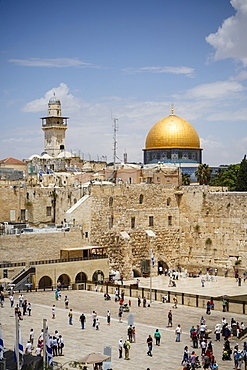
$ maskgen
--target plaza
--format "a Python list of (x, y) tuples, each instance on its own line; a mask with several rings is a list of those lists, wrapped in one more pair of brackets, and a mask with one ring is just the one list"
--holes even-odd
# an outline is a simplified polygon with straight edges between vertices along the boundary
[[(172, 303), (152, 302), (151, 307), (138, 307), (136, 298), (131, 298), (132, 304), (129, 312), (134, 315), (134, 324), (136, 328), (136, 343), (131, 343), (130, 356), (130, 361), (118, 358), (118, 342), (120, 338), (126, 339), (128, 323), (128, 313), (124, 313), (122, 324), (118, 319), (118, 309), (119, 303), (114, 301), (113, 294), (110, 301), (104, 300), (103, 292), (64, 290), (60, 301), (55, 300), (55, 291), (24, 292), (24, 296), (32, 305), (32, 316), (25, 316), (20, 323), (24, 348), (29, 337), (29, 331), (33, 327), (35, 335), (35, 345), (41, 330), (44, 318), (48, 320), (49, 334), (54, 334), (55, 329), (63, 336), (65, 345), (64, 350), (64, 356), (55, 357), (54, 360), (66, 368), (68, 362), (78, 360), (87, 354), (93, 352), (103, 352), (105, 346), (112, 346), (112, 369), (124, 370), (134, 366), (140, 369), (162, 369), (167, 370), (182, 369), (181, 363), (184, 347), (188, 345), (190, 353), (193, 349), (189, 336), (190, 326), (199, 324), (201, 316), (205, 317), (207, 327), (213, 331), (216, 324), (221, 322), (223, 315), (229, 324), (233, 316), (237, 321), (246, 323), (246, 315), (218, 311), (214, 310), (210, 316), (206, 315), (205, 309), (179, 305), (177, 309), (172, 309)], [(219, 277), (217, 282), (206, 282), (203, 294), (214, 297), (224, 293), (230, 295), (245, 294), (247, 285), (238, 286), (234, 278)], [(3, 307), (0, 311), (3, 336), (5, 348), (13, 350), (15, 333), (15, 324), (14, 311), (6, 297), (4, 309)], [(172, 292), (183, 291), (194, 293), (202, 293), (200, 278), (188, 278), (178, 280), (177, 288), (169, 288)], [(222, 361), (223, 337), (220, 342), (215, 342), (215, 336), (212, 332), (211, 338), (214, 345), (213, 350), (220, 369), (233, 369), (233, 361)], [(153, 335), (157, 327), (161, 332), (161, 346), (153, 346), (153, 357), (147, 356), (147, 346), (146, 341), (149, 334)], [(167, 289), (168, 277), (160, 276), (153, 279), (153, 287)], [(100, 323), (100, 330), (96, 331), (92, 326), (91, 314), (94, 309), (97, 313)], [(73, 311), (73, 325), (69, 325), (68, 311), (65, 307), (64, 300), (66, 294), (69, 299), (69, 306)], [(181, 342), (175, 342), (175, 328), (180, 323), (182, 328)], [(173, 313), (173, 327), (167, 327), (167, 315), (170, 308)], [(86, 316), (85, 330), (81, 329), (79, 317), (83, 311)], [(243, 341), (239, 341), (234, 337), (230, 339), (232, 349), (237, 342), (242, 349)], [(54, 303), (56, 307), (56, 319), (52, 320), (51, 308)], [(140, 287), (148, 286), (149, 279), (141, 278)], [(111, 313), (111, 325), (107, 325), (106, 316), (108, 309)], [(19, 293), (15, 293), (15, 304), (18, 298)], [(199, 348), (196, 353), (200, 355), (201, 351)], [(124, 297), (127, 302), (129, 297)], [(88, 365), (89, 370), (93, 365)]]

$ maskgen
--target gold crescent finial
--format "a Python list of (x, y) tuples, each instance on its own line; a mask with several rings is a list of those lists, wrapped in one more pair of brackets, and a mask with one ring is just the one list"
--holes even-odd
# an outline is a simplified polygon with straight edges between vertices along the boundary
[(174, 115), (174, 104), (172, 102), (171, 107), (171, 115)]

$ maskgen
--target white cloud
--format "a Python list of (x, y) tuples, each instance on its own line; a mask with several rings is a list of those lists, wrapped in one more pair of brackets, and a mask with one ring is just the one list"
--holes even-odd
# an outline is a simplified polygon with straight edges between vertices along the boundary
[(231, 80), (242, 81), (246, 80), (247, 78), (247, 72), (246, 70), (242, 70), (239, 74), (235, 76), (230, 78)]
[(26, 104), (22, 109), (23, 112), (40, 112), (47, 111), (47, 106), (49, 99), (53, 96), (54, 92), (55, 94), (60, 100), (62, 104), (62, 107), (64, 112), (69, 111), (74, 111), (78, 110), (82, 108), (84, 103), (81, 99), (77, 98), (70, 93), (69, 94), (69, 89), (67, 85), (63, 83), (61, 83), (58, 87), (50, 89), (49, 91), (45, 93), (44, 97), (32, 101)]
[(217, 112), (208, 116), (207, 120), (210, 121), (233, 121), (231, 122), (247, 121), (247, 108), (242, 108), (236, 111), (227, 111), (223, 110), (219, 112)]
[(235, 97), (241, 92), (245, 90), (245, 89), (239, 82), (233, 81), (218, 81), (216, 82), (199, 85), (187, 91), (185, 95), (185, 98), (190, 99), (214, 99), (218, 100), (227, 98), (228, 97), (234, 98)]
[(151, 66), (153, 67), (148, 67), (134, 68), (130, 67), (130, 68), (123, 69), (123, 71), (129, 74), (133, 74), (145, 72), (156, 73), (162, 73), (179, 74), (183, 74), (189, 77), (193, 77), (194, 75), (194, 69), (189, 67), (179, 66), (181, 67), (165, 66)]
[(241, 61), (244, 67), (247, 67), (247, 50), (246, 46), (247, 24), (247, 0), (230, 0), (231, 4), (237, 11), (235, 15), (228, 18), (223, 22), (221, 27), (219, 27), (217, 32), (209, 34), (206, 38), (206, 41), (216, 49), (214, 57), (215, 61), (227, 58), (233, 58)]
[(80, 68), (84, 67), (99, 68), (94, 65), (93, 64), (82, 61), (76, 58), (56, 58), (52, 59), (32, 58), (29, 58), (25, 59), (10, 59), (9, 62), (12, 63), (22, 66), (35, 67), (53, 67), (57, 68), (72, 67), (80, 67)]

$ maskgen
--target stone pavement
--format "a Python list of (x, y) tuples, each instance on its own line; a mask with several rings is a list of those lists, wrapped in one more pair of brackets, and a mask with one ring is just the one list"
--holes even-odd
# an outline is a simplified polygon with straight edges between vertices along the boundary
[[(223, 313), (219, 311), (213, 311), (211, 315), (207, 316), (204, 309), (185, 306), (180, 306), (176, 309), (172, 309), (172, 303), (153, 302), (150, 308), (137, 307), (137, 299), (132, 297), (132, 305), (130, 311), (134, 316), (136, 331), (136, 343), (131, 344), (130, 355), (130, 361), (119, 359), (117, 347), (120, 337), (126, 338), (128, 313), (124, 313), (122, 323), (118, 323), (118, 303), (114, 303), (113, 296), (111, 301), (105, 301), (102, 293), (69, 290), (62, 292), (62, 301), (55, 301), (53, 291), (25, 293), (25, 298), (32, 303), (32, 317), (24, 316), (24, 320), (20, 321), (24, 346), (29, 336), (30, 327), (34, 329), (35, 335), (35, 344), (42, 327), (42, 322), (45, 317), (48, 321), (50, 335), (56, 330), (63, 335), (65, 344), (64, 356), (56, 357), (55, 361), (64, 364), (69, 361), (78, 360), (85, 355), (92, 352), (103, 352), (104, 346), (112, 346), (112, 369), (125, 370), (135, 367), (139, 369), (151, 369), (178, 370), (182, 369), (181, 362), (184, 348), (187, 344), (192, 351), (191, 343), (189, 339), (189, 330), (192, 325), (197, 325), (202, 315), (206, 318), (208, 328), (214, 330), (215, 323), (220, 323), (223, 315), (230, 321), (232, 317), (247, 324), (246, 315)], [(2, 325), (2, 329), (5, 348), (13, 349), (15, 333), (15, 323), (14, 312), (6, 298), (5, 307), (0, 310), (0, 321)], [(221, 294), (226, 291), (228, 295), (235, 294), (236, 286), (241, 294), (247, 293), (245, 286), (238, 287), (234, 278), (220, 278), (218, 283), (206, 283), (204, 293), (213, 296)], [(187, 278), (178, 281), (178, 291), (184, 291), (193, 293), (201, 291), (199, 279)], [(222, 361), (221, 357), (223, 342), (214, 342), (215, 337), (212, 333), (211, 337), (214, 345), (214, 352), (220, 369), (233, 369), (233, 361)], [(147, 347), (146, 340), (149, 334), (153, 335), (157, 327), (161, 331), (161, 347), (153, 346), (153, 357), (147, 356)], [(69, 307), (73, 309), (73, 326), (68, 325), (68, 311), (64, 306), (64, 295), (69, 297)], [(100, 322), (100, 330), (96, 331), (92, 326), (91, 314), (93, 310), (97, 311)], [(166, 277), (154, 277), (153, 282), (153, 288), (167, 287)], [(176, 343), (174, 329), (180, 323), (182, 327), (182, 339), (180, 343)], [(167, 313), (171, 308), (173, 312), (173, 328), (167, 328)], [(80, 326), (79, 317), (82, 312), (86, 314), (87, 320), (84, 331)], [(56, 304), (56, 319), (52, 321), (51, 310), (52, 304)], [(106, 316), (107, 310), (111, 310), (111, 325), (106, 325)], [(149, 286), (149, 279), (141, 278), (141, 286)], [(232, 345), (236, 344), (236, 338), (231, 338)], [(92, 365), (88, 365), (89, 369), (92, 369)], [(65, 364), (64, 368), (69, 367)]]

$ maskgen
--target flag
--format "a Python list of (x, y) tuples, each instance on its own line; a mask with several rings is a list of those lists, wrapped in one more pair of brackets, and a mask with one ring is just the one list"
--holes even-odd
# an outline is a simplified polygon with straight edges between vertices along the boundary
[(153, 252), (151, 248), (151, 266), (154, 267), (155, 262)]
[(4, 346), (2, 335), (2, 331), (1, 324), (0, 325), (0, 360), (4, 359), (3, 358)]
[(48, 325), (46, 328), (45, 338), (44, 342), (46, 345), (46, 362), (48, 366), (52, 366), (53, 362), (52, 355), (52, 349), (50, 345), (50, 339), (48, 333)]
[[(18, 345), (19, 357), (19, 361), (21, 365), (23, 362), (23, 353), (24, 355), (23, 349), (22, 338), (20, 326), (18, 321)], [(17, 362), (17, 338), (15, 339), (14, 354), (14, 361)]]

